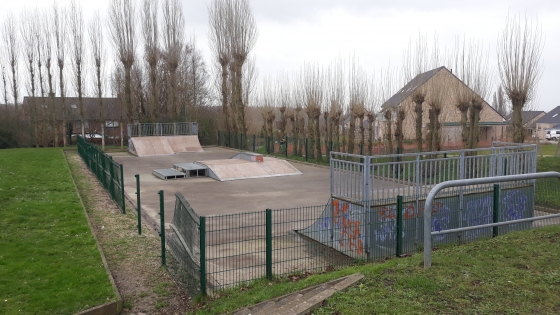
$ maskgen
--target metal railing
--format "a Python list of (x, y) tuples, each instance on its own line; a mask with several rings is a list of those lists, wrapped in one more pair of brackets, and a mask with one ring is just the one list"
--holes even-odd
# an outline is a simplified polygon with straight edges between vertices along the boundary
[(109, 193), (123, 214), (126, 210), (124, 190), (123, 165), (116, 162), (108, 155), (93, 145), (88, 143), (80, 136), (78, 136), (77, 141), (78, 153), (92, 172), (97, 178), (103, 186)]
[(455, 187), (460, 187), (508, 182), (518, 182), (525, 181), (530, 185), (534, 185), (535, 180), (539, 179), (556, 177), (560, 180), (560, 173), (556, 172), (545, 172), (539, 173), (512, 175), (470, 179), (454, 180), (441, 183), (432, 188), (425, 201), (424, 214), (424, 268), (431, 268), (432, 236), (440, 236), (452, 233), (457, 233), (483, 229), (492, 228), (492, 237), (501, 234), (498, 228), (507, 225), (511, 227), (530, 228), (534, 221), (556, 218), (560, 217), (560, 213), (547, 215), (524, 217), (521, 215), (511, 215), (509, 220), (503, 220), (503, 216), (500, 216), (501, 209), (505, 202), (505, 207), (509, 208), (508, 199), (500, 199), (500, 185), (494, 185), (492, 201), (492, 219), (479, 222), (470, 226), (448, 229), (440, 229), (436, 227), (434, 232), (434, 221), (432, 218), (433, 204), (437, 194), (442, 190)]
[(183, 122), (179, 123), (147, 123), (127, 124), (128, 137), (132, 137), (155, 136), (162, 136), (185, 135), (198, 135), (198, 124), (195, 122)]
[(537, 149), (534, 144), (514, 144), (494, 142), (493, 147), (475, 149), (399, 154), (376, 156), (367, 156), (336, 152), (330, 152), (331, 178), (331, 197), (355, 201), (368, 201), (374, 199), (393, 198), (397, 196), (425, 195), (433, 187), (439, 183), (450, 180), (531, 173), (536, 172)]

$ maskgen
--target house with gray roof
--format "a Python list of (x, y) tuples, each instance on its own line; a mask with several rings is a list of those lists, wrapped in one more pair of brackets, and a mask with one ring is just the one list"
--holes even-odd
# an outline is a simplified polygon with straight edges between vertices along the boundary
[[(540, 118), (546, 115), (546, 112), (542, 111), (522, 111), (522, 124), (524, 129), (524, 133), (526, 137), (537, 137), (536, 131), (537, 133), (536, 123)], [(512, 123), (512, 115), (510, 112), (505, 118), (509, 125), (513, 124)], [(512, 128), (508, 128), (508, 130)]]
[(545, 140), (546, 131), (552, 129), (560, 129), (560, 106), (557, 106), (552, 110), (541, 117), (535, 122), (536, 128), (536, 132), (540, 140)]

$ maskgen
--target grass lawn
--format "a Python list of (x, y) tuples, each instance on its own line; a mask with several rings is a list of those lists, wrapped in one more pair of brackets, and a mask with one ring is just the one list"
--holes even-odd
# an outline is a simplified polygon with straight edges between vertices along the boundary
[(549, 156), (554, 156), (556, 152), (557, 146), (556, 144), (548, 143), (544, 144), (541, 144), (538, 148), (538, 153), (540, 157), (540, 155)]
[(95, 240), (92, 234), (71, 178), (67, 164), (61, 149), (13, 149), (0, 151), (0, 314), (70, 314), (115, 300), (116, 296), (103, 265)]
[(385, 262), (350, 267), (332, 272), (310, 276), (297, 282), (292, 282), (287, 279), (278, 279), (273, 281), (259, 280), (246, 286), (221, 293), (216, 297), (199, 300), (197, 314), (220, 314), (234, 311), (239, 308), (333, 279), (358, 272), (366, 276), (361, 282), (344, 292), (338, 292), (312, 314), (556, 314), (560, 313), (560, 266), (556, 262), (560, 261), (560, 225), (512, 233), (499, 237), (458, 246), (448, 246), (435, 251), (432, 257), (434, 266), (428, 270), (423, 269), (423, 256), (419, 254), (409, 257), (392, 259)]

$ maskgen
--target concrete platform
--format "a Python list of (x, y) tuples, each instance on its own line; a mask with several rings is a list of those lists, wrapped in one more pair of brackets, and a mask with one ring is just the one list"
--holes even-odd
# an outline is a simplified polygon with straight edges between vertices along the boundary
[(228, 159), (235, 155), (239, 151), (215, 147), (205, 147), (204, 152), (196, 153), (182, 153), (171, 155), (147, 156), (140, 158), (128, 153), (118, 153), (112, 154), (115, 161), (124, 165), (125, 194), (132, 200), (136, 200), (136, 185), (135, 174), (139, 174), (141, 187), (142, 207), (151, 218), (159, 223), (159, 198), (157, 193), (160, 189), (164, 190), (165, 208), (165, 222), (171, 222), (174, 210), (175, 200), (174, 193), (178, 191), (182, 193), (199, 215), (204, 216), (218, 214), (261, 211), (270, 208), (274, 209), (279, 208), (299, 207), (309, 205), (325, 204), (329, 201), (330, 192), (329, 169), (325, 167), (319, 167), (290, 162), (303, 175), (293, 176), (270, 177), (249, 180), (231, 181), (220, 182), (208, 177), (203, 177), (164, 181), (152, 175), (152, 170), (168, 168), (175, 164), (195, 162), (193, 161)]
[(220, 181), (225, 181), (274, 177), (296, 175), (301, 175), (302, 173), (296, 168), (286, 161), (270, 157), (264, 157), (262, 162), (253, 161), (244, 159), (232, 159), (218, 160), (198, 161), (198, 163), (207, 166), (210, 173), (210, 177)]

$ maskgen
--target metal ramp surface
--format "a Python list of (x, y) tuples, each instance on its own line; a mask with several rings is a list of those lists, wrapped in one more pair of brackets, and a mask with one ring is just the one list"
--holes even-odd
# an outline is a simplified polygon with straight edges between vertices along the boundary
[(169, 168), (171, 169), (157, 169), (152, 171), (152, 174), (157, 177), (164, 180), (171, 179), (185, 178), (186, 174), (175, 169)]

